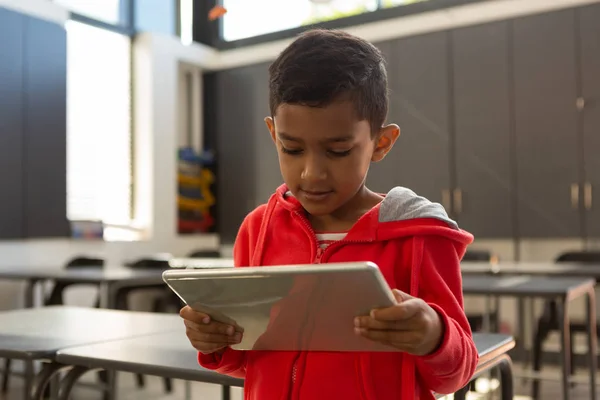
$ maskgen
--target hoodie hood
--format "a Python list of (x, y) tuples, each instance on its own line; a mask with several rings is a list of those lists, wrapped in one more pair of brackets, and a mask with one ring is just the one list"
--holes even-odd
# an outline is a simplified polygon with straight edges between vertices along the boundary
[[(440, 204), (432, 202), (407, 188), (401, 187), (395, 187), (384, 195), (384, 200), (360, 218), (348, 233), (346, 240), (374, 241), (390, 240), (396, 238), (419, 235), (433, 235), (446, 237), (466, 246), (473, 241), (473, 235), (459, 228), (457, 223), (449, 217), (444, 207)], [(300, 202), (291, 195), (286, 185), (282, 185), (277, 191), (275, 197), (281, 205), (293, 211), (303, 210)]]

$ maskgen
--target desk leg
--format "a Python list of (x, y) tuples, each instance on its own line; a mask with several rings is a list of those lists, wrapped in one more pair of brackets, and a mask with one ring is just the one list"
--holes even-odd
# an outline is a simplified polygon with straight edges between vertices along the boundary
[(29, 360), (24, 360), (25, 369), (24, 372), (24, 395), (23, 399), (27, 400), (31, 400), (33, 398), (34, 382), (34, 368), (33, 361)]
[(230, 386), (223, 385), (222, 388), (222, 400), (230, 400), (231, 398), (231, 390)]
[(586, 326), (588, 343), (588, 347), (590, 382), (590, 400), (596, 400), (596, 384), (597, 362), (597, 333), (596, 310), (595, 291), (593, 287), (587, 294), (586, 299)]
[(33, 279), (28, 279), (26, 282), (25, 291), (24, 302), (25, 308), (33, 308), (34, 306), (34, 289), (37, 282), (37, 280)]
[(101, 309), (109, 309), (110, 307), (110, 298), (109, 300), (110, 292), (110, 285), (106, 282), (101, 282), (99, 285), (99, 295), (100, 299), (99, 303)]
[(498, 365), (500, 373), (501, 389), (501, 400), (513, 400), (514, 394), (513, 376), (512, 369), (512, 363), (510, 358), (506, 355), (503, 359)]
[(92, 370), (87, 368), (78, 366), (79, 367), (73, 367), (66, 375), (63, 379), (60, 389), (59, 394), (59, 400), (69, 400), (72, 390), (75, 384), (79, 379), (83, 375)]
[(570, 350), (570, 322), (568, 308), (569, 305), (564, 296), (557, 303), (557, 311), (560, 330), (561, 341), (560, 358), (562, 365), (562, 379), (563, 399), (568, 400), (570, 397), (570, 384), (569, 382), (571, 373)]

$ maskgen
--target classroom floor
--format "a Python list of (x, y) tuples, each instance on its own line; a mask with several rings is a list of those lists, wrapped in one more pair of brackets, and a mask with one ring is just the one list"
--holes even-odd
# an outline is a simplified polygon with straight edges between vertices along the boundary
[[(146, 387), (142, 389), (137, 389), (134, 375), (127, 373), (118, 373), (118, 398), (130, 400), (185, 400), (185, 384), (181, 381), (174, 381), (174, 392), (168, 395), (164, 393), (162, 378), (146, 377)], [(191, 383), (191, 399), (214, 400), (220, 400), (220, 386), (200, 383)], [(560, 399), (560, 385), (558, 381), (543, 381), (541, 399), (547, 400)], [(91, 388), (83, 387), (77, 387), (73, 393), (73, 400), (101, 400), (101, 395), (99, 391)], [(0, 400), (22, 400), (21, 388), (22, 381), (17, 377), (11, 379), (11, 390), (7, 396), (0, 395)], [(524, 384), (521, 378), (515, 377), (515, 400), (527, 400), (531, 398), (527, 396), (530, 392), (530, 384)], [(586, 384), (578, 384), (572, 390), (571, 400), (580, 400), (589, 399), (589, 392)], [(467, 400), (498, 399), (500, 396), (471, 394)], [(242, 391), (238, 388), (232, 388), (232, 400), (243, 400)], [(81, 380), (87, 382), (94, 382), (97, 374), (90, 374)], [(515, 365), (515, 374), (519, 372), (519, 365)], [(548, 371), (553, 370), (549, 366)]]

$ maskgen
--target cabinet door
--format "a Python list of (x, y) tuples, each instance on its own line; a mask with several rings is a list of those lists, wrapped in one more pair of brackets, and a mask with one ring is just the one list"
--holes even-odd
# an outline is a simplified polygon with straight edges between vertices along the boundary
[(252, 82), (253, 86), (252, 95), (253, 119), (251, 127), (251, 134), (255, 136), (254, 147), (255, 160), (256, 164), (255, 169), (254, 184), (256, 189), (254, 206), (267, 202), (276, 189), (283, 181), (280, 171), (277, 151), (264, 120), (266, 116), (270, 116), (269, 101), (269, 75), (268, 73), (269, 63), (263, 63), (247, 67), (254, 80)]
[(24, 119), (23, 110), (23, 44), (24, 17), (19, 14), (0, 8), (0, 51), (0, 239), (20, 238), (24, 235), (23, 224), (23, 123)]
[(578, 9), (581, 60), (582, 96), (585, 101), (585, 106), (581, 114), (583, 125), (583, 143), (586, 187), (584, 185), (584, 208), (587, 208), (586, 215), (586, 226), (588, 235), (594, 237), (600, 237), (600, 21), (600, 4)]
[(442, 32), (400, 39), (395, 42), (392, 51), (392, 58), (388, 69), (390, 77), (390, 106), (389, 121), (400, 124), (401, 134), (394, 148), (384, 161), (392, 183), (407, 187), (435, 202), (442, 202), (442, 191), (450, 188), (451, 184), (450, 180), (451, 176), (449, 155), (450, 143), (449, 109), (448, 36), (447, 32)]
[(471, 232), (478, 238), (510, 237), (514, 234), (513, 227), (511, 165), (511, 130), (509, 89), (508, 22), (501, 22), (460, 29), (453, 31), (454, 108), (455, 112), (456, 170), (455, 208), (461, 227)]
[(252, 91), (252, 76), (247, 69), (243, 68), (234, 69), (216, 72), (214, 76), (215, 82), (214, 105), (206, 104), (206, 107), (214, 106), (216, 110), (215, 133), (219, 160), (217, 199), (218, 230), (222, 243), (233, 243), (243, 219), (254, 206), (255, 193), (256, 189), (254, 184), (256, 175), (255, 164), (254, 143), (255, 139), (252, 127), (254, 118)]
[(576, 99), (575, 10), (562, 11), (516, 19), (513, 24), (515, 116), (518, 216), (520, 236), (525, 238), (548, 237), (575, 237), (581, 235), (580, 213), (576, 193), (572, 193), (572, 186), (580, 183), (579, 169), (580, 153), (578, 143)]
[[(371, 164), (367, 179), (367, 186), (372, 190), (379, 193), (386, 193), (392, 188), (399, 185), (396, 170), (395, 152), (398, 151), (393, 149), (389, 156), (380, 162)], [(396, 41), (387, 41), (376, 44), (386, 61), (388, 72), (388, 86), (393, 86), (392, 82), (396, 75), (392, 70), (392, 53)], [(387, 122), (400, 123), (395, 119), (391, 110), (388, 114)]]
[(64, 28), (56, 24), (37, 19), (27, 17), (25, 33), (25, 108), (26, 112), (25, 127), (25, 158), (24, 169), (25, 199), (25, 221), (26, 237), (60, 237), (68, 236), (70, 231), (66, 215), (66, 68), (66, 33)]

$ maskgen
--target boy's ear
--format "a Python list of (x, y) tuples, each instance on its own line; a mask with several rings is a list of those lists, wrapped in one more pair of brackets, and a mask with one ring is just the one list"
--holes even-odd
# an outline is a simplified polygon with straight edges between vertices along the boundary
[(275, 125), (274, 121), (272, 117), (266, 117), (264, 120), (270, 133), (272, 139), (275, 144), (276, 144), (276, 136)]
[(390, 124), (381, 128), (381, 129), (376, 140), (375, 148), (371, 160), (373, 162), (378, 162), (382, 160), (392, 148), (394, 144), (398, 138), (400, 134), (400, 129), (398, 125), (394, 124)]

